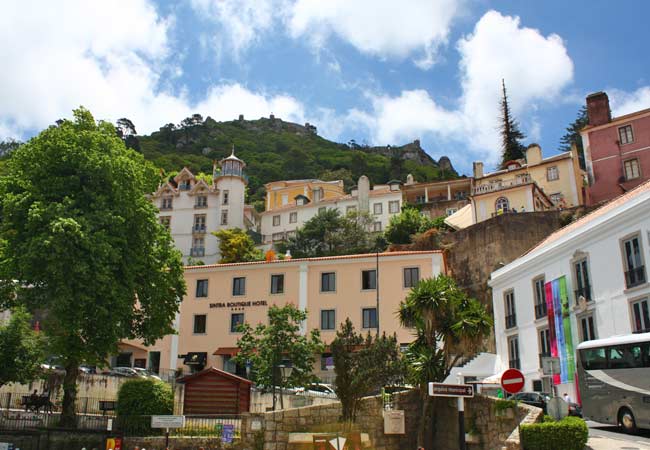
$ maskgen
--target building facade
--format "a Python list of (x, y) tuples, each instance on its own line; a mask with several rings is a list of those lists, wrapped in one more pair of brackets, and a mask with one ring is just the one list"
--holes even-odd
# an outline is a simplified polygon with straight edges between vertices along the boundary
[[(650, 258), (650, 182), (642, 185), (561, 229), (551, 235), (523, 256), (491, 274), (489, 284), (492, 288), (496, 343), (499, 369), (514, 367), (521, 369), (526, 378), (525, 390), (550, 392), (552, 386), (556, 385), (559, 394), (566, 392), (575, 399), (575, 348), (582, 341), (650, 330), (650, 287), (645, 261)], [(559, 357), (562, 372), (551, 377), (542, 375), (541, 360), (547, 356)]]
[(443, 216), (450, 216), (465, 206), (469, 204), (469, 199), (472, 189), (472, 178), (462, 178), (454, 180), (423, 182), (415, 182), (412, 175), (407, 175), (407, 181), (402, 188), (403, 198), (404, 203), (416, 206), (425, 214), (432, 219)]
[[(397, 335), (398, 342), (405, 344), (413, 339), (412, 330), (401, 327), (395, 316), (399, 304), (420, 279), (436, 276), (445, 271), (443, 254), (439, 251), (411, 251), (260, 262), (191, 266), (186, 268), (185, 275), (188, 291), (181, 304), (180, 312), (175, 325), (178, 334), (166, 337), (147, 349), (147, 356), (137, 353), (140, 360), (146, 358), (151, 368), (155, 370), (151, 363), (157, 363), (160, 371), (180, 369), (189, 372), (211, 366), (242, 375), (244, 370), (232, 363), (232, 358), (237, 352), (237, 342), (241, 335), (237, 330), (238, 323), (246, 322), (253, 326), (266, 321), (268, 309), (271, 305), (293, 304), (308, 311), (308, 318), (303, 327), (304, 332), (314, 329), (320, 330), (322, 340), (327, 344), (332, 341), (340, 324), (349, 318), (358, 332), (378, 332)], [(318, 357), (316, 374), (326, 380), (333, 376), (331, 353), (324, 353)], [(122, 351), (136, 351), (123, 345)], [(136, 343), (134, 349), (143, 348)]]
[(158, 220), (168, 228), (177, 248), (182, 252), (184, 262), (201, 261), (207, 264), (216, 263), (219, 259), (218, 239), (211, 232), (225, 228), (236, 228), (247, 229), (256, 227), (256, 215), (253, 208), (245, 203), (245, 191), (247, 180), (244, 173), (245, 163), (234, 155), (234, 149), (233, 154), (219, 162), (219, 171), (215, 166), (211, 182), (207, 182), (205, 178), (197, 178), (188, 168), (184, 168), (173, 180), (161, 185), (151, 197), (152, 202), (159, 208)]
[(590, 95), (586, 98), (588, 119), (588, 125), (582, 129), (581, 134), (584, 150), (586, 167), (589, 177), (590, 203), (596, 204), (609, 200), (637, 186), (650, 178), (650, 108), (618, 117), (612, 117), (607, 94), (602, 91)]
[(302, 180), (273, 182), (266, 185), (266, 200), (267, 210), (260, 215), (260, 228), (263, 243), (268, 245), (291, 237), (299, 227), (322, 211), (328, 209), (336, 209), (343, 215), (353, 211), (369, 213), (373, 219), (371, 232), (380, 232), (384, 230), (392, 216), (401, 212), (402, 198), (399, 181), (383, 185), (376, 185), (371, 189), (367, 176), (361, 176), (357, 186), (353, 188), (349, 194), (345, 194), (342, 181), (325, 182), (318, 180)]

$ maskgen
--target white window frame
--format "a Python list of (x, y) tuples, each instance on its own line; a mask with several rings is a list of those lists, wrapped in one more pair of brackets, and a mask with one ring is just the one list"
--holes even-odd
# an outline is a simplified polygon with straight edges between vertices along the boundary
[(297, 223), (297, 219), (298, 213), (296, 212), (290, 212), (289, 217), (289, 223)]
[[(638, 298), (630, 301), (630, 313), (632, 332), (650, 332), (650, 297), (646, 297)], [(639, 313), (638, 322), (637, 319), (637, 308)], [(643, 304), (645, 304), (645, 311), (644, 309)]]
[(393, 200), (395, 201), (390, 201), (388, 202), (389, 206), (389, 214), (396, 214), (400, 212), (400, 204), (399, 200)]
[(272, 224), (274, 227), (282, 225), (281, 224), (281, 216), (279, 215), (276, 215), (272, 216)]
[[(583, 342), (597, 339), (598, 333), (596, 325), (596, 321), (593, 313), (589, 313), (577, 317), (578, 327), (579, 331), (580, 341)], [(587, 325), (587, 334), (585, 334), (585, 325)]]
[[(641, 170), (639, 160), (638, 158), (632, 158), (624, 161), (623, 164), (624, 174), (626, 181), (631, 180), (637, 179), (641, 177)], [(631, 171), (632, 176), (629, 175)], [(636, 174), (633, 173), (636, 171)]]
[(379, 202), (373, 204), (373, 214), (375, 215), (379, 215), (383, 214), (383, 203)]
[(618, 131), (619, 141), (620, 145), (624, 145), (634, 143), (634, 134), (633, 129), (631, 124), (629, 124), (618, 127)]
[(548, 167), (546, 172), (547, 180), (548, 181), (554, 181), (559, 180), (560, 177), (559, 170), (558, 166), (552, 166)]

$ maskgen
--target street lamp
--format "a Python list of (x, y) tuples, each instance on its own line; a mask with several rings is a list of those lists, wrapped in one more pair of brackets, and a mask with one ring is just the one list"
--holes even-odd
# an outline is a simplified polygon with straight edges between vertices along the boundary
[(284, 409), (283, 396), (284, 382), (290, 378), (294, 367), (281, 364), (277, 367), (280, 371), (281, 378), (280, 383), (280, 401), (282, 409)]

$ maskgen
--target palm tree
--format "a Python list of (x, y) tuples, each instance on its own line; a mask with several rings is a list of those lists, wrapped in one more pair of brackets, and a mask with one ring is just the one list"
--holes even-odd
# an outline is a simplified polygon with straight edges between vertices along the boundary
[(405, 300), (401, 302), (398, 312), (399, 320), (403, 326), (415, 329), (415, 340), (409, 345), (406, 356), (410, 369), (410, 377), (413, 383), (420, 386), (423, 408), (421, 416), (418, 437), (418, 445), (430, 448), (425, 442), (426, 425), (432, 423), (430, 416), (432, 405), (427, 392), (427, 382), (443, 382), (454, 366), (460, 359), (477, 351), (492, 328), (492, 320), (484, 305), (474, 299), (468, 297), (456, 284), (452, 278), (442, 274), (434, 278), (421, 280), (417, 286), (412, 288)]

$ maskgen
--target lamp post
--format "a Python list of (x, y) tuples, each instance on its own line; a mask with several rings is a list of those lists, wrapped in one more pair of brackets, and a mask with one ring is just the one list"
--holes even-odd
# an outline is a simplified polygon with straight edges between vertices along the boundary
[(280, 383), (280, 396), (282, 409), (284, 409), (283, 396), (284, 382), (289, 379), (291, 375), (293, 370), (293, 366), (287, 366), (283, 364), (282, 364), (277, 367), (280, 371), (281, 378)]

